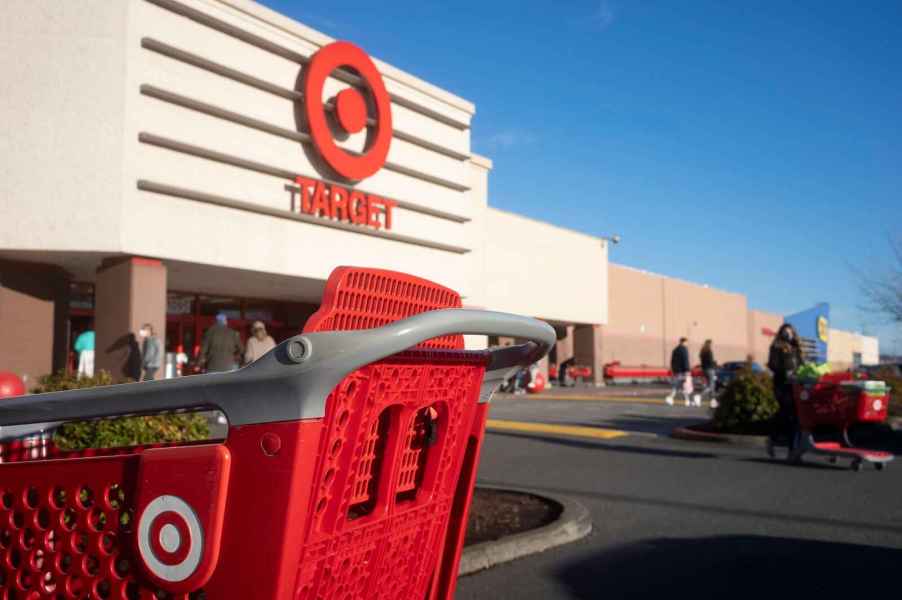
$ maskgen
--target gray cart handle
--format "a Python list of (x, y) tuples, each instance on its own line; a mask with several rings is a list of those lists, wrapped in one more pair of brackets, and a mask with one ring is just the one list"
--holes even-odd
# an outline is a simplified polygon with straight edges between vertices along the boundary
[(512, 337), (529, 341), (518, 345), (488, 350), (490, 356), (480, 400), (486, 402), (505, 378), (518, 368), (536, 362), (547, 353), (557, 339), (553, 328), (540, 320), (497, 312), (466, 309), (445, 309), (422, 313), (375, 329), (300, 334), (285, 341), (257, 361), (237, 371), (34, 395), (0, 401), (0, 440), (8, 436), (16, 425), (50, 423), (133, 414), (144, 414), (183, 409), (218, 409), (224, 412), (232, 426), (324, 417), (326, 397), (344, 377), (361, 367), (403, 351), (429, 339), (452, 334), (476, 334)]

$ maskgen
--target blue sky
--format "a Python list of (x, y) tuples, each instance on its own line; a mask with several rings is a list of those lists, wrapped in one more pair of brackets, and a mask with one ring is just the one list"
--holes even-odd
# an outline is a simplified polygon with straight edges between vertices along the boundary
[(592, 0), (456, 1), (402, 0), (387, 2), (341, 0), (313, 3), (267, 0), (263, 3), (332, 36), (353, 41), (375, 56), (476, 103), (472, 149), (495, 160), (490, 180), (490, 204), (595, 235), (621, 234), (624, 241), (610, 255), (617, 262), (748, 294), (751, 306), (784, 314), (799, 311), (823, 300), (831, 303), (833, 326), (881, 335), (882, 349), (902, 352), (902, 332), (862, 310), (852, 267), (888, 268), (888, 235), (902, 235), (902, 1), (753, 3), (692, 0), (688, 2)]

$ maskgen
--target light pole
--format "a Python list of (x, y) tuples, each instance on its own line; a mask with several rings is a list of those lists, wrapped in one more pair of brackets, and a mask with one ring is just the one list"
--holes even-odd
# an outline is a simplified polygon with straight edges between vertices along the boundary
[(622, 239), (619, 234), (614, 234), (609, 236), (601, 236), (601, 238), (606, 244), (610, 243), (614, 245), (618, 245)]

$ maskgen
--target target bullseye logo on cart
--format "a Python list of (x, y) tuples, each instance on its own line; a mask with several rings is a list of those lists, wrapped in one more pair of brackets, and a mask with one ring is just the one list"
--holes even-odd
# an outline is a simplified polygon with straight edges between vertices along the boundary
[[(369, 56), (360, 48), (348, 42), (334, 42), (323, 47), (312, 57), (305, 69), (303, 87), (306, 118), (313, 143), (322, 158), (336, 173), (349, 180), (359, 181), (373, 175), (385, 164), (392, 138), (391, 100), (380, 74)], [(340, 68), (355, 70), (368, 93), (366, 98), (358, 87), (349, 87), (338, 93), (330, 104), (335, 114), (335, 119), (345, 134), (352, 135), (367, 129), (367, 137), (364, 149), (361, 153), (352, 153), (337, 145), (328, 122), (323, 94), (327, 80), (334, 71)], [(373, 126), (369, 128), (368, 105), (374, 108)]]
[(203, 555), (204, 535), (203, 528), (194, 509), (180, 497), (172, 495), (161, 495), (152, 500), (146, 507), (139, 519), (137, 532), (139, 553), (147, 569), (154, 575), (164, 581), (174, 583), (185, 581), (197, 571)]

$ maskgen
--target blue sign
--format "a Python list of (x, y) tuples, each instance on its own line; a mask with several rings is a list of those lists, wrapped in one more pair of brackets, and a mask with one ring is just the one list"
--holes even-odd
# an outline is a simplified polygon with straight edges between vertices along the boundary
[(820, 363), (827, 363), (829, 331), (829, 303), (819, 303), (812, 308), (786, 317), (785, 321), (793, 326), (799, 335), (805, 360)]

